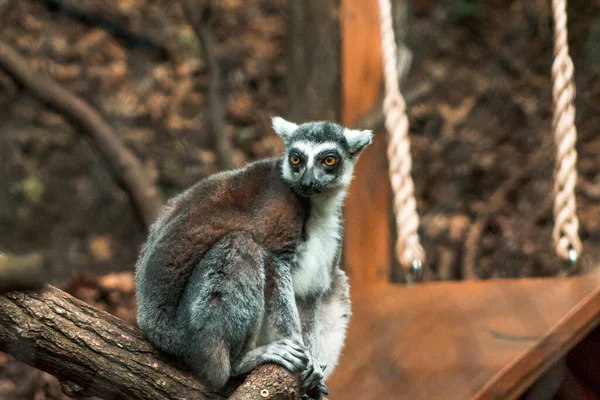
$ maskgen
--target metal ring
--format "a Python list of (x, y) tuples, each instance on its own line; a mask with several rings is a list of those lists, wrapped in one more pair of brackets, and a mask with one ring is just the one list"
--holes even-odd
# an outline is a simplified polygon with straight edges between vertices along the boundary
[(572, 265), (576, 264), (578, 260), (578, 254), (571, 244), (569, 247), (568, 253), (569, 263)]
[(416, 259), (412, 261), (411, 268), (411, 274), (414, 280), (419, 282), (422, 281), (423, 275), (423, 266), (421, 260)]
[(568, 276), (573, 274), (575, 270), (575, 266), (577, 263), (579, 256), (577, 252), (572, 245), (569, 245), (568, 252), (568, 260), (565, 264), (565, 272)]

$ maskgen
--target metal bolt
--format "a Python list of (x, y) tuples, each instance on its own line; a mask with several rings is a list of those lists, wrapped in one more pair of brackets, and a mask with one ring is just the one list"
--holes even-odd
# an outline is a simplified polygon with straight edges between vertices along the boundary
[(572, 247), (570, 247), (568, 251), (568, 257), (571, 264), (575, 264), (576, 263), (578, 259), (578, 255), (574, 248)]
[(412, 269), (411, 271), (414, 279), (416, 281), (421, 281), (423, 277), (423, 269), (422, 262), (419, 260), (414, 260), (411, 265)]

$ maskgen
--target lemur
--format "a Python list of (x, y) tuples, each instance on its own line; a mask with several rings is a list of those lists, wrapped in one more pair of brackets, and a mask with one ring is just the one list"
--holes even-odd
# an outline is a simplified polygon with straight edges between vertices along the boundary
[(201, 379), (215, 389), (221, 389), (231, 376), (247, 373), (262, 363), (277, 363), (294, 373), (300, 373), (301, 390), (327, 394), (324, 379), (331, 374), (338, 361), (345, 339), (350, 314), (349, 285), (346, 275), (339, 267), (343, 232), (342, 205), (359, 155), (372, 141), (372, 131), (348, 129), (331, 122), (309, 122), (298, 125), (275, 116), (272, 120), (273, 128), (285, 144), (284, 157), (255, 161), (241, 169), (218, 173), (202, 180), (167, 202), (151, 227), (136, 264), (136, 283), (138, 306), (137, 324), (154, 345), (169, 354), (182, 358)]

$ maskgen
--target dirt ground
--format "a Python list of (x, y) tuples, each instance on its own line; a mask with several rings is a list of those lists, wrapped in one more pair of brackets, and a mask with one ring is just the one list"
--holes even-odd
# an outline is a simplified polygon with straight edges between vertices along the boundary
[[(411, 101), (409, 110), (416, 191), (422, 222), (422, 238), (428, 254), (426, 280), (557, 275), (564, 269), (551, 248), (553, 147), (550, 68), (552, 60), (552, 29), (546, 1), (427, 1), (413, 2), (407, 44), (413, 53), (413, 65), (403, 89)], [(197, 180), (218, 170), (206, 119), (207, 70), (196, 38), (179, 8), (165, 0), (83, 0), (79, 6), (101, 12), (165, 48), (166, 53), (125, 44), (102, 29), (90, 27), (56, 11), (49, 11), (41, 2), (0, 0), (0, 37), (23, 55), (33, 68), (46, 72), (99, 110), (128, 145), (155, 174), (166, 196), (173, 195)], [(47, 259), (56, 283), (74, 295), (134, 323), (135, 303), (130, 272), (144, 235), (127, 201), (90, 145), (59, 114), (49, 111), (0, 71), (0, 232), (2, 250), (16, 253), (39, 252)], [(281, 147), (269, 128), (269, 116), (285, 112), (284, 49), (286, 29), (285, 0), (217, 0), (212, 13), (212, 27), (218, 39), (217, 55), (224, 77), (223, 93), (227, 112), (227, 134), (234, 143), (236, 164), (276, 154)], [(600, 119), (600, 5), (596, 2), (569, 2), (570, 44), (576, 72), (579, 180), (577, 202), (585, 251), (578, 266), (583, 273), (598, 268), (600, 253)], [(58, 383), (52, 378), (0, 354), (0, 399), (62, 399)], [(125, 275), (97, 278), (109, 273), (125, 271)], [(472, 231), (479, 221), (482, 230)]]

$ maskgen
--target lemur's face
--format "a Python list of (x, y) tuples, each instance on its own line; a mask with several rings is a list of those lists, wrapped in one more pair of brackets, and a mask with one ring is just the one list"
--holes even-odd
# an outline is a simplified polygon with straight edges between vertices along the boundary
[(299, 195), (307, 197), (334, 189), (345, 188), (350, 184), (353, 174), (355, 163), (361, 151), (372, 141), (372, 132), (347, 129), (331, 122), (314, 122), (297, 125), (276, 116), (273, 120), (273, 126), (275, 130), (283, 139), (286, 145), (286, 149), (283, 161), (282, 171), (283, 177)]

